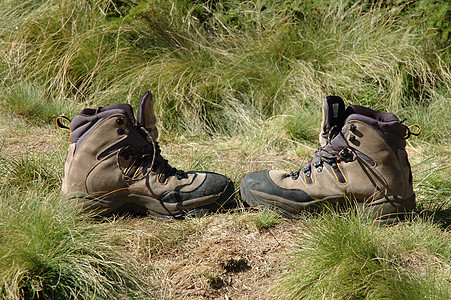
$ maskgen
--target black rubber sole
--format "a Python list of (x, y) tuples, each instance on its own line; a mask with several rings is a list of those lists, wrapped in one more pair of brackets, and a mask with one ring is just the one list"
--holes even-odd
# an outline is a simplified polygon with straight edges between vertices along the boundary
[(288, 218), (297, 218), (299, 215), (298, 211), (293, 213), (278, 206), (276, 201), (272, 202), (274, 203), (270, 203), (263, 201), (262, 201), (255, 197), (254, 196), (249, 189), (245, 185), (241, 184), (240, 187), (240, 193), (241, 197), (245, 202), (247, 204), (251, 207), (265, 207), (274, 210), (278, 212), (282, 215)]

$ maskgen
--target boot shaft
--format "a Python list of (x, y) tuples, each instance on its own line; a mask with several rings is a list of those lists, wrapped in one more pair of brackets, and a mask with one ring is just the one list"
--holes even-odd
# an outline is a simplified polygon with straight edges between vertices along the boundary
[[(338, 113), (333, 114), (334, 110), (325, 114), (327, 119), (323, 128), (323, 139), (326, 133), (331, 136), (330, 147), (343, 154), (348, 150), (355, 154), (356, 163), (339, 163), (340, 172), (333, 173), (340, 179), (341, 184), (344, 180), (343, 175), (346, 171), (351, 178), (353, 174), (361, 174), (357, 169), (362, 169), (366, 176), (353, 178), (354, 184), (358, 186), (368, 185), (368, 180), (385, 195), (396, 195), (407, 197), (413, 194), (412, 177), (410, 166), (405, 149), (405, 139), (407, 132), (407, 128), (394, 114), (380, 112), (358, 105), (351, 105), (345, 109), (339, 96), (332, 98), (327, 98), (325, 102), (328, 107), (338, 106)], [(343, 162), (347, 158), (341, 158)], [(334, 130), (339, 132), (330, 132)]]
[(68, 150), (63, 181), (63, 189), (64, 193), (81, 192), (88, 193), (90, 189), (88, 188), (89, 182), (97, 182), (96, 178), (89, 179), (94, 169), (104, 168), (102, 184), (106, 185), (100, 190), (108, 190), (125, 187), (122, 177), (121, 171), (118, 167), (117, 162), (117, 152), (130, 145), (133, 145), (133, 149), (141, 149), (149, 145), (148, 141), (143, 136), (136, 128), (134, 117), (130, 113), (131, 109), (128, 105), (124, 105), (119, 108), (117, 106), (113, 107), (108, 107), (96, 110), (90, 109), (85, 109), (73, 119), (70, 127), (72, 131), (71, 138), (71, 144)]
[(368, 180), (372, 183), (382, 195), (397, 195), (403, 197), (408, 197), (413, 194), (412, 175), (405, 148), (405, 142), (404, 137), (406, 133), (406, 129), (394, 115), (385, 115), (392, 119), (383, 119), (379, 121), (367, 116), (359, 114), (355, 114), (348, 117), (342, 130), (341, 135), (355, 154), (356, 158), (355, 163), (342, 164), (344, 169), (351, 174), (359, 174), (362, 169), (366, 176), (358, 176), (353, 180), (355, 185), (360, 186), (365, 184), (368, 185)]
[[(314, 157), (307, 166), (297, 172), (292, 172), (291, 176), (295, 179), (299, 178), (305, 185), (305, 189), (316, 198), (322, 198), (331, 195), (353, 195), (360, 199), (397, 195), (407, 198), (413, 194), (412, 177), (410, 166), (405, 149), (405, 137), (408, 130), (393, 113), (383, 113), (358, 105), (352, 105), (346, 108), (341, 97), (326, 97), (323, 108), (323, 117), (320, 136), (320, 146)], [(270, 171), (273, 181), (279, 182), (281, 187), (290, 189), (296, 188), (297, 182), (283, 179), (285, 175)]]
[[(63, 183), (62, 188), (64, 193), (72, 193), (76, 192), (87, 193), (93, 190), (97, 192), (119, 189), (127, 186), (123, 177), (123, 171), (127, 166), (121, 166), (119, 162), (128, 163), (127, 160), (119, 160), (119, 151), (126, 157), (126, 153), (134, 154), (144, 151), (153, 151), (155, 147), (154, 139), (158, 136), (156, 124), (156, 118), (153, 111), (153, 103), (151, 93), (147, 92), (141, 98), (138, 109), (137, 119), (135, 119), (132, 107), (128, 104), (117, 104), (102, 108), (94, 109), (83, 109), (70, 123), (71, 134), (70, 139), (71, 144), (68, 149), (63, 176)], [(158, 162), (163, 161), (158, 151), (150, 162), (155, 162), (156, 157)], [(134, 175), (139, 171), (134, 167)], [(141, 170), (146, 166), (140, 165)]]

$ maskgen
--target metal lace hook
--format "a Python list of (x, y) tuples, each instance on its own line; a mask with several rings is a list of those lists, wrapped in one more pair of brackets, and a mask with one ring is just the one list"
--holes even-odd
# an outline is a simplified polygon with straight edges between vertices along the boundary
[[(66, 116), (65, 115), (61, 115), (56, 118), (56, 123), (58, 128), (71, 132), (70, 127), (71, 120)], [(69, 124), (67, 125), (63, 124), (63, 122), (65, 122)]]

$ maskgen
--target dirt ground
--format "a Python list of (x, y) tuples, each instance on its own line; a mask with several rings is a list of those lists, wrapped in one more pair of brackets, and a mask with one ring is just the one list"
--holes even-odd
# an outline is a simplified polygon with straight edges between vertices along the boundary
[[(272, 286), (286, 271), (290, 253), (295, 251), (297, 242), (296, 233), (303, 228), (299, 221), (281, 220), (279, 224), (267, 229), (258, 229), (253, 220), (258, 216), (256, 212), (248, 211), (235, 213), (217, 214), (196, 219), (167, 223), (168, 228), (165, 230), (165, 223), (150, 218), (131, 219), (120, 225), (125, 231), (121, 232), (121, 237), (128, 236), (124, 245), (126, 252), (132, 255), (143, 268), (146, 263), (149, 267), (148, 277), (152, 281), (154, 297), (158, 299), (266, 299), (270, 297), (268, 293)], [(178, 236), (167, 237), (178, 233)]]

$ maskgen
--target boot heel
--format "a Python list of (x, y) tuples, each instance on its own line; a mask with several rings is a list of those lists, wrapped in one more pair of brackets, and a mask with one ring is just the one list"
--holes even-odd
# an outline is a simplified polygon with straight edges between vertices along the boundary
[(413, 195), (407, 198), (403, 198), (395, 195), (386, 197), (370, 202), (359, 203), (359, 208), (366, 214), (371, 218), (375, 219), (376, 223), (380, 225), (393, 223), (397, 221), (405, 218), (406, 214), (412, 213), (416, 206), (415, 197), (415, 193)]

